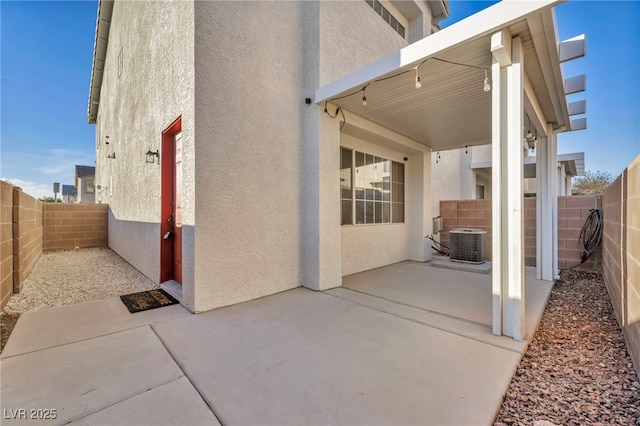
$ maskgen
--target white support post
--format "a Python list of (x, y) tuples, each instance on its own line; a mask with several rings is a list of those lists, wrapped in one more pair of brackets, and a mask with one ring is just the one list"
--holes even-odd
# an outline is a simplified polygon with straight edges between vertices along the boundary
[(503, 163), (502, 152), (502, 124), (504, 108), (502, 98), (504, 82), (503, 74), (507, 74), (495, 58), (492, 67), (492, 332), (496, 335), (502, 335), (503, 310), (502, 273), (502, 256), (503, 250), (502, 238), (503, 234), (502, 229), (503, 180), (502, 167)]
[(547, 162), (549, 169), (548, 196), (551, 202), (551, 242), (552, 280), (559, 278), (558, 259), (558, 190), (557, 167), (557, 134), (553, 129), (552, 125), (548, 124), (547, 149)]
[(507, 72), (507, 109), (506, 166), (507, 177), (506, 181), (507, 191), (506, 213), (503, 209), (507, 226), (508, 298), (502, 302), (506, 303), (505, 310), (504, 333), (519, 341), (524, 340), (524, 296), (524, 254), (523, 233), (524, 229), (523, 204), (523, 163), (522, 140), (523, 135), (524, 55), (521, 38), (517, 37), (512, 40), (512, 63)]
[(503, 32), (492, 35), (492, 51), (495, 61), (492, 69), (493, 87), (492, 135), (493, 195), (493, 237), (492, 241), (493, 267), (492, 285), (493, 295), (493, 334), (503, 334), (522, 342), (525, 336), (524, 260), (523, 173), (523, 154), (522, 149), (524, 102), (524, 70), (522, 41), (518, 36), (505, 43), (507, 33)]
[(549, 281), (554, 281), (553, 256), (553, 247), (558, 243), (554, 242), (553, 231), (553, 207), (552, 184), (556, 179), (556, 164), (550, 163), (551, 159), (549, 153), (552, 138), (554, 138), (552, 126), (548, 123), (547, 128), (547, 133), (548, 137), (542, 138), (538, 143), (537, 149), (536, 174), (538, 182), (537, 207), (536, 223), (537, 227), (536, 239), (537, 245), (536, 272), (538, 279)]

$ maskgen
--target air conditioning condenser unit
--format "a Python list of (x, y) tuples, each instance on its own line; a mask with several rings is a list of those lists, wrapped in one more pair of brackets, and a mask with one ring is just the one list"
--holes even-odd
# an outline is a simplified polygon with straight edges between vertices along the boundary
[(478, 229), (464, 228), (450, 230), (450, 247), (449, 256), (450, 260), (460, 262), (479, 264), (486, 262), (486, 231)]

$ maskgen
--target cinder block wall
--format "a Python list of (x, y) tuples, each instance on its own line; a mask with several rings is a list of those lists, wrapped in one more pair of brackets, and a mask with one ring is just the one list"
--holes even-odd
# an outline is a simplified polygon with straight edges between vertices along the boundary
[(525, 266), (536, 266), (536, 250), (537, 246), (536, 241), (536, 197), (526, 197), (524, 200), (524, 229), (525, 237), (524, 235), (525, 243)]
[(22, 192), (20, 188), (14, 187), (8, 182), (0, 181), (0, 310), (3, 310), (12, 295), (21, 292), (23, 283), (38, 261), (44, 250), (62, 250), (78, 248), (103, 247), (108, 246), (108, 225), (107, 216), (108, 204), (78, 204), (44, 203)]
[(0, 309), (2, 311), (13, 293), (13, 224), (12, 220), (13, 214), (13, 188), (8, 182), (0, 181)]
[[(582, 228), (592, 209), (601, 208), (601, 196), (594, 196), (586, 195), (584, 196), (566, 196), (558, 198), (558, 265), (560, 269), (571, 267), (579, 263), (581, 255), (581, 249), (578, 242)], [(597, 264), (601, 263), (601, 247), (585, 263), (580, 266), (579, 270), (593, 271)]]
[[(560, 196), (558, 200), (558, 256), (559, 268), (564, 268), (576, 265), (580, 262), (581, 252), (578, 241), (581, 230), (590, 211), (601, 206), (600, 196)], [(491, 259), (491, 234), (492, 230), (491, 219), (492, 209), (490, 200), (456, 200), (456, 201), (440, 201), (440, 212), (443, 219), (443, 229), (440, 240), (445, 246), (449, 246), (450, 241), (449, 232), (456, 228), (475, 228), (485, 230), (487, 234), (487, 250), (488, 258)], [(536, 266), (536, 197), (526, 197), (524, 201), (525, 255), (525, 266)], [(578, 268), (582, 270), (592, 270), (600, 262), (601, 256), (599, 249), (589, 260)]]
[(636, 371), (640, 373), (640, 213), (640, 159), (639, 155), (607, 190), (602, 198), (602, 202), (604, 214), (604, 222), (602, 264), (605, 281), (617, 319), (623, 331), (627, 346), (635, 367)]
[(465, 200), (461, 201), (440, 201), (440, 211), (443, 221), (443, 230), (440, 236), (440, 242), (444, 245), (450, 247), (450, 230), (458, 228), (474, 228), (483, 230), (487, 232), (487, 253), (490, 259), (492, 247), (492, 242), (491, 229), (492, 231), (491, 218), (492, 213), (491, 204), (491, 200)]
[(78, 248), (104, 247), (108, 246), (108, 221), (107, 216), (108, 204), (79, 204), (45, 203), (44, 210), (44, 251), (66, 250)]
[(13, 256), (13, 293), (20, 293), (24, 280), (29, 274), (41, 256), (43, 249), (43, 205), (44, 203), (22, 192), (21, 188), (13, 187)]

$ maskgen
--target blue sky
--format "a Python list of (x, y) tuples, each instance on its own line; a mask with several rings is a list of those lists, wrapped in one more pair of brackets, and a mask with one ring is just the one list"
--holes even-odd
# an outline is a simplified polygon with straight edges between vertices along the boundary
[[(22, 187), (24, 191), (37, 197), (52, 195), (52, 183), (73, 184), (75, 164), (94, 165), (94, 126), (86, 124), (86, 116), (97, 6), (97, 1), (66, 1), (60, 2), (10, 1), (2, 0), (0, 4), (0, 41), (1, 45), (0, 70), (0, 177)], [(587, 34), (587, 56), (564, 65), (565, 77), (587, 73), (587, 92), (571, 96), (570, 100), (587, 99), (588, 130), (559, 135), (559, 153), (585, 151), (587, 170), (603, 170), (617, 176), (640, 152), (640, 29), (640, 1), (571, 1), (556, 7), (559, 36), (563, 40), (583, 33)], [(442, 25), (447, 26), (488, 6), (494, 2), (450, 0), (451, 15)]]

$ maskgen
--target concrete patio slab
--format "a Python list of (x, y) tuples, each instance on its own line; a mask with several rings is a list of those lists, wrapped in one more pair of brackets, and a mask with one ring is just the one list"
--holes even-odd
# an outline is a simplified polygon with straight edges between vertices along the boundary
[(491, 423), (520, 358), (518, 353), (391, 315), (328, 295), (304, 289), (296, 289), (273, 296), (202, 314), (157, 323), (152, 326), (170, 352), (223, 424), (260, 424), (305, 425), (348, 424), (352, 425), (407, 424), (475, 425)]
[[(49, 420), (34, 419), (26, 422), (20, 419), (3, 419), (2, 425), (47, 424), (65, 424), (94, 413), (182, 377), (182, 372), (149, 326), (140, 328), (1, 360), (2, 382), (1, 396), (3, 410), (32, 409), (56, 409), (56, 418)], [(142, 405), (141, 410), (147, 409)]]
[[(430, 263), (423, 263), (407, 261), (343, 277), (343, 288), (380, 298), (392, 302), (425, 310), (431, 312), (490, 326), (492, 322), (492, 298), (491, 275), (431, 267)], [(554, 283), (535, 279), (535, 269), (527, 268), (525, 290), (526, 336), (532, 336), (542, 315)]]
[(456, 318), (443, 314), (436, 313), (399, 303), (392, 302), (388, 300), (343, 288), (336, 288), (323, 292), (335, 297), (409, 320), (441, 330), (516, 352), (521, 353), (525, 350), (528, 342), (519, 342), (507, 337), (493, 335), (490, 326)]
[[(33, 420), (38, 424), (110, 425), (115, 424), (219, 424), (348, 424), (418, 424), (473, 425), (491, 424), (527, 343), (492, 335), (487, 325), (467, 318), (490, 318), (490, 304), (482, 301), (481, 291), (489, 292), (485, 275), (434, 268), (425, 263), (406, 262), (345, 278), (345, 284), (358, 289), (338, 288), (322, 293), (300, 288), (234, 306), (195, 315), (177, 305), (131, 315), (118, 298), (31, 312), (22, 316), (2, 356), (2, 409), (56, 408), (57, 418), (51, 421)], [(526, 277), (527, 328), (532, 334), (543, 312), (552, 284)], [(30, 424), (22, 420), (3, 419), (4, 424)]]
[(429, 263), (423, 263), (407, 261), (343, 277), (343, 287), (348, 289), (378, 296), (392, 301), (405, 303), (409, 305), (486, 325), (491, 324), (491, 308), (492, 301), (491, 276), (469, 272), (444, 269), (432, 267)]
[(178, 379), (131, 398), (73, 422), (69, 425), (78, 426), (103, 426), (126, 425), (170, 426), (183, 425), (220, 425), (215, 416), (186, 377)]
[(178, 317), (190, 315), (189, 311), (180, 305), (175, 305), (131, 314), (124, 305), (118, 296), (112, 298), (53, 308), (27, 312), (21, 315), (0, 357), (7, 358), (26, 353), (106, 335), (120, 331), (135, 328), (162, 320), (167, 320)]

